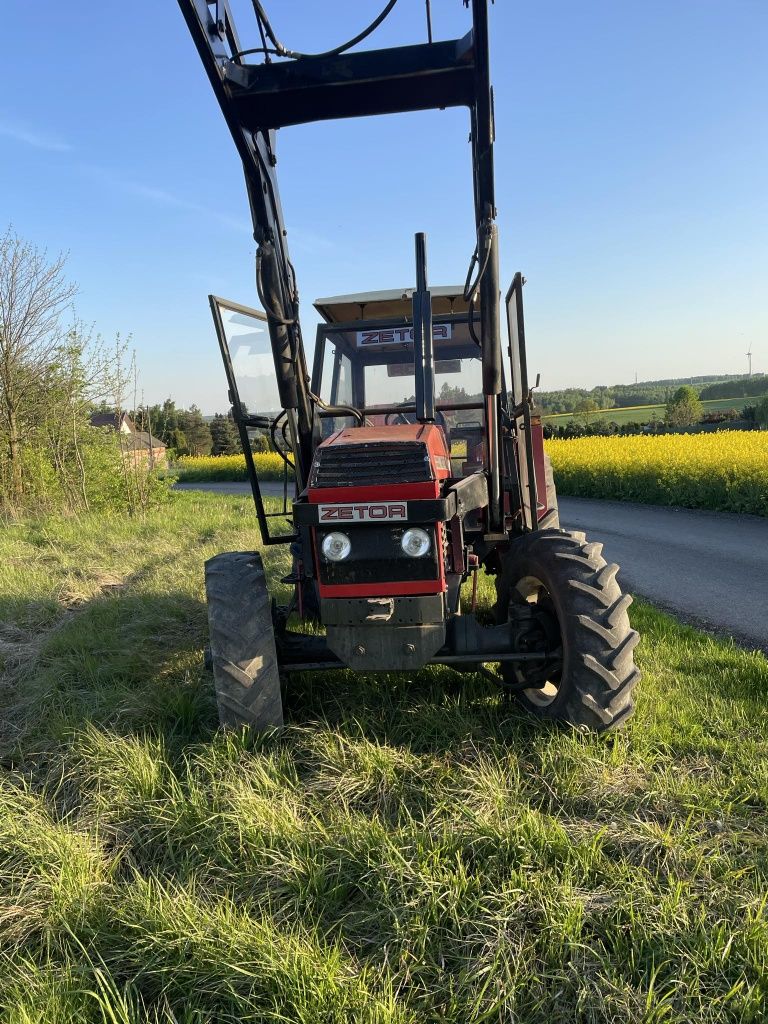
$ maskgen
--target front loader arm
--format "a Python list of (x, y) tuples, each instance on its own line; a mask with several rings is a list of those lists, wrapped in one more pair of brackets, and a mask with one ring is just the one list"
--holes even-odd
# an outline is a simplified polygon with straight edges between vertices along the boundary
[(312, 456), (313, 413), (308, 374), (299, 318), (299, 299), (289, 253), (276, 175), (275, 130), (245, 127), (237, 116), (232, 87), (226, 71), (241, 48), (227, 0), (210, 3), (205, 0), (179, 0), (180, 7), (242, 161), (255, 236), (257, 244), (257, 288), (266, 314), (275, 362), (275, 369), (282, 405), (286, 412), (299, 490), (305, 485)]

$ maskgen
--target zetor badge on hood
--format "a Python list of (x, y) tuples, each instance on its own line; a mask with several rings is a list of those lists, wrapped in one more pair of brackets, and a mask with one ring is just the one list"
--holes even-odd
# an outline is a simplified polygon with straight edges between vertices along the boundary
[(321, 523), (330, 521), (361, 522), (407, 520), (407, 505), (401, 502), (393, 503), (359, 503), (352, 504), (321, 504), (318, 508), (318, 518)]

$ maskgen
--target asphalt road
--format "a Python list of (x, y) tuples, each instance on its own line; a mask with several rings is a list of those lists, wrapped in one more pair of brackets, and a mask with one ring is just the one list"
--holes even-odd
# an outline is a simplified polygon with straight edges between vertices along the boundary
[(729, 634), (746, 646), (768, 652), (768, 518), (563, 497), (559, 500), (562, 527), (586, 531), (589, 540), (604, 542), (604, 557), (621, 565), (619, 579), (624, 589), (647, 598), (684, 619), (716, 632)]
[[(625, 590), (645, 597), (683, 619), (710, 630), (731, 635), (742, 644), (768, 653), (768, 518), (562, 497), (560, 503), (562, 527), (586, 532), (590, 540), (604, 542), (604, 557), (621, 565), (619, 580)], [(223, 493), (250, 494), (249, 483), (211, 483), (207, 484), (176, 484), (179, 489), (199, 489)], [(264, 483), (264, 493), (282, 495), (281, 483)]]

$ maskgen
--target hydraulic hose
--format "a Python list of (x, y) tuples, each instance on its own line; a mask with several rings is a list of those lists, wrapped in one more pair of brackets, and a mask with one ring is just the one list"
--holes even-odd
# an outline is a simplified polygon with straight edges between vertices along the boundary
[(376, 18), (363, 30), (351, 39), (330, 50), (318, 53), (305, 53), (288, 49), (281, 43), (273, 29), (260, 0), (253, 0), (253, 5), (260, 28), (271, 42), (273, 47), (264, 46), (240, 51), (231, 57), (235, 61), (244, 56), (255, 53), (261, 53), (294, 59), (310, 57), (330, 57), (342, 54), (372, 34), (388, 16), (397, 4), (398, 0), (390, 0)]

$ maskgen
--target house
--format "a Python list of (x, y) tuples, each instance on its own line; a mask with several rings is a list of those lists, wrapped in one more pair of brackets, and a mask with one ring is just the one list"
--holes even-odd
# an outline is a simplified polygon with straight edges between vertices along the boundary
[(98, 412), (91, 415), (90, 422), (93, 427), (110, 428), (116, 431), (119, 435), (121, 451), (127, 459), (131, 459), (134, 463), (147, 462), (150, 467), (165, 466), (167, 459), (166, 446), (161, 440), (144, 431), (137, 430), (134, 423), (127, 413)]

